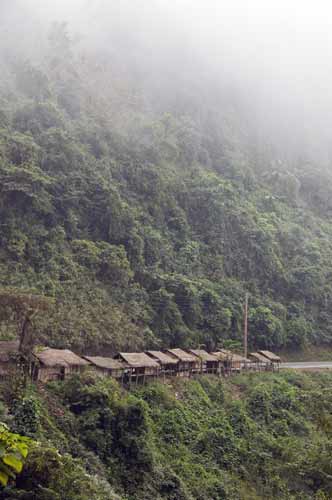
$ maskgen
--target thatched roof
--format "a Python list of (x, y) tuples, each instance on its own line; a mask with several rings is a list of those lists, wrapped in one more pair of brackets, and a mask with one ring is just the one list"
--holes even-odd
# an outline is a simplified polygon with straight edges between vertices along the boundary
[(39, 361), (43, 365), (47, 367), (54, 367), (58, 366), (67, 368), (71, 366), (84, 366), (89, 365), (89, 362), (75, 354), (72, 351), (65, 349), (64, 350), (48, 348), (43, 349), (34, 351), (34, 355)]
[(212, 355), (216, 357), (220, 360), (225, 361), (223, 360), (231, 359), (231, 356), (225, 353), (220, 351), (215, 351), (217, 352), (212, 352)]
[(137, 368), (141, 368), (145, 367), (152, 368), (159, 368), (159, 366), (158, 362), (154, 360), (149, 356), (145, 353), (124, 353), (122, 352), (118, 354), (118, 358), (119, 357), (125, 361), (130, 367)]
[(207, 362), (217, 362), (219, 361), (218, 357), (213, 354), (211, 354), (204, 350), (200, 349), (191, 349), (188, 351), (202, 360), (202, 361)]
[(211, 353), (215, 356), (219, 358), (218, 359), (224, 360), (229, 359), (227, 360), (233, 359), (234, 355), (234, 353), (228, 350), (223, 349), (219, 349), (218, 351)]
[(19, 351), (19, 341), (14, 340), (16, 341), (0, 341), (0, 362), (5, 363), (10, 361), (11, 359), (11, 355), (13, 354), (17, 354)]
[(179, 348), (175, 348), (173, 349), (169, 349), (166, 351), (169, 355), (170, 354), (179, 360), (183, 362), (197, 362), (197, 357)]
[(245, 357), (228, 350), (223, 349), (219, 349), (221, 350), (211, 353), (219, 359), (225, 361), (223, 360), (228, 360), (232, 362), (237, 362), (244, 363), (248, 361)]
[(269, 362), (270, 361), (258, 352), (252, 352), (254, 353), (250, 353), (249, 356), (252, 360), (256, 362), (265, 363), (265, 364)]
[(176, 364), (180, 361), (179, 360), (174, 358), (167, 354), (160, 351), (147, 351), (147, 354), (153, 358), (154, 358), (159, 361), (160, 364), (163, 365), (172, 364)]
[(229, 357), (233, 357), (234, 355), (235, 354), (231, 351), (226, 349), (219, 349), (218, 353), (219, 352), (221, 353), (225, 356)]
[(231, 359), (232, 359), (232, 361), (238, 362), (242, 362), (244, 363), (248, 361), (244, 356), (234, 353)]
[(106, 369), (109, 370), (116, 370), (125, 369), (126, 365), (123, 363), (119, 361), (112, 358), (107, 357), (95, 356), (83, 356), (83, 358), (90, 362), (92, 364), (100, 368)]
[(281, 358), (275, 354), (269, 351), (264, 350), (260, 350), (259, 353), (272, 362), (281, 362)]

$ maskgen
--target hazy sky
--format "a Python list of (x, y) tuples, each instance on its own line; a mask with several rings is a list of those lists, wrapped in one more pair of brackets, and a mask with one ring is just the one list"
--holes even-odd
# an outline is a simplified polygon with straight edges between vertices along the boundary
[[(0, 23), (7, 7), (14, 12), (16, 4), (20, 6), (16, 14), (20, 21), (11, 21), (11, 31), (18, 43), (25, 39), (23, 34), (16, 36), (17, 27), (25, 34), (26, 43), (32, 38), (31, 29), (27, 20), (30, 12), (37, 32), (37, 24), (45, 29), (49, 23), (55, 20), (67, 20), (73, 32), (82, 34), (88, 43), (100, 45), (110, 50), (114, 36), (121, 40), (123, 50), (131, 51), (140, 57), (150, 60), (151, 72), (159, 57), (167, 66), (175, 68), (191, 64), (193, 70), (220, 75), (221, 80), (229, 75), (242, 85), (242, 90), (257, 108), (257, 112), (265, 116), (265, 126), (269, 125), (267, 120), (275, 120), (282, 135), (283, 119), (287, 136), (292, 131), (295, 136), (299, 133), (309, 141), (329, 141), (332, 136), (332, 1), (286, 0), (12, 0), (0, 0)], [(4, 30), (0, 42), (4, 39)]]
[[(38, 19), (51, 21), (58, 19), (66, 19), (79, 31), (103, 37), (108, 25), (110, 30), (117, 25), (127, 27), (129, 33), (134, 30), (137, 36), (151, 37), (151, 44), (160, 43), (171, 44), (175, 41), (190, 41), (195, 49), (217, 64), (220, 56), (220, 63), (241, 64), (248, 73), (256, 74), (257, 70), (264, 71), (266, 77), (272, 76), (282, 81), (288, 78), (290, 87), (323, 85), (322, 76), (331, 78), (332, 60), (332, 2), (317, 0), (152, 0), (21, 0), (22, 12), (30, 7)], [(15, 1), (0, 0), (5, 4), (14, 5)]]

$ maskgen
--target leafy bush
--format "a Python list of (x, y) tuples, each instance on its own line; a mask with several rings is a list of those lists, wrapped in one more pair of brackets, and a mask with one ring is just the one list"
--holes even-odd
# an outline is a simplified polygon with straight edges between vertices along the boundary
[(23, 468), (24, 463), (29, 451), (30, 441), (28, 438), (10, 432), (5, 424), (1, 423), (0, 426), (0, 485), (6, 486), (9, 479), (15, 479), (16, 475), (21, 473)]
[(26, 436), (34, 437), (38, 431), (39, 427), (39, 409), (38, 402), (32, 397), (26, 397), (22, 399), (14, 401), (11, 408), (11, 412), (14, 418), (13, 421), (13, 427), (16, 432)]

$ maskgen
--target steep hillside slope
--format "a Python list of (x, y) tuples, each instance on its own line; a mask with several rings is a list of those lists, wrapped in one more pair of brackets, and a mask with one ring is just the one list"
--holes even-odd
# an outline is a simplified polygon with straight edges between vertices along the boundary
[[(212, 81), (177, 88), (145, 85), (115, 58), (111, 59), (101, 52), (82, 52), (74, 48), (64, 25), (54, 25), (44, 56), (31, 61), (6, 54), (0, 81), (0, 285), (30, 289), (55, 298), (56, 307), (47, 316), (36, 319), (36, 330), (41, 342), (95, 352), (161, 346), (186, 346), (201, 343), (213, 348), (224, 339), (240, 339), (242, 325), (242, 304), (245, 291), (250, 292), (250, 339), (253, 347), (298, 347), (306, 342), (331, 343), (331, 271), (332, 243), (331, 204), (332, 182), (328, 172), (303, 160), (295, 162), (280, 160), (278, 154), (256, 143), (244, 110), (235, 105), (237, 97), (214, 89)], [(2, 338), (15, 334), (15, 326), (9, 314), (3, 314)]]
[(193, 380), (175, 379), (171, 384), (152, 383), (129, 392), (122, 389), (111, 379), (95, 379), (90, 375), (81, 380), (75, 379), (45, 388), (29, 388), (22, 399), (11, 401), (8, 397), (8, 385), (3, 395), (11, 415), (4, 416), (1, 408), (1, 419), (7, 418), (13, 429), (34, 439), (23, 472), (18, 475), (16, 484), (0, 490), (0, 499), (31, 500), (261, 500), (271, 498), (302, 500), (327, 500), (332, 495), (331, 468), (331, 421), (332, 401), (327, 388), (331, 383), (331, 374), (298, 374), (285, 372), (278, 374), (263, 374), (245, 375), (226, 380), (207, 375)]

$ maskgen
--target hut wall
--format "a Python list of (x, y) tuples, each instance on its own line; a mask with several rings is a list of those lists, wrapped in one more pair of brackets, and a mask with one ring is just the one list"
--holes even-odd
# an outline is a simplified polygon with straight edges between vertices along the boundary
[(65, 372), (65, 376), (69, 376), (69, 375), (82, 373), (86, 368), (86, 366), (84, 365), (71, 365), (68, 367), (66, 367)]
[(175, 364), (169, 363), (171, 364), (167, 364), (163, 365), (162, 366), (161, 370), (163, 374), (168, 375), (175, 375), (177, 370), (177, 365)]
[(194, 370), (194, 364), (196, 363), (191, 362), (179, 361), (178, 365), (177, 366), (177, 375), (181, 377), (190, 377)]
[(46, 382), (54, 380), (62, 380), (73, 374), (80, 373), (87, 367), (83, 366), (78, 366), (74, 365), (66, 368), (59, 366), (50, 367), (44, 366), (40, 366), (37, 371), (37, 380), (42, 382)]
[(135, 377), (155, 376), (158, 374), (158, 370), (154, 367), (143, 367), (145, 366), (141, 367), (132, 368), (132, 376)]
[(204, 363), (203, 364), (203, 372), (208, 373), (216, 374), (219, 373), (219, 365), (218, 361), (208, 361)]
[(144, 376), (145, 374), (145, 368), (143, 367), (132, 367), (131, 369), (131, 373), (133, 377), (137, 377)]
[(92, 368), (96, 374), (102, 377), (112, 377), (118, 379), (124, 376), (124, 369), (120, 368), (106, 368), (92, 364), (90, 367), (90, 369)]
[(235, 359), (237, 360), (233, 360), (232, 358), (231, 363), (231, 370), (239, 372), (243, 367), (244, 363), (242, 361)]
[(116, 378), (122, 378), (124, 374), (124, 370), (122, 369), (113, 369), (108, 371), (109, 376)]
[(64, 379), (65, 375), (65, 374), (64, 370), (60, 367), (39, 367), (37, 376), (37, 380), (42, 382), (46, 382), (54, 380), (60, 380)]
[(95, 365), (92, 365), (92, 368), (96, 374), (102, 377), (107, 377), (105, 376), (110, 375), (110, 370), (104, 369), (106, 368), (99, 367)]
[(159, 371), (157, 368), (153, 367), (146, 367), (145, 370), (145, 375), (148, 376), (154, 376), (158, 375), (158, 371)]

